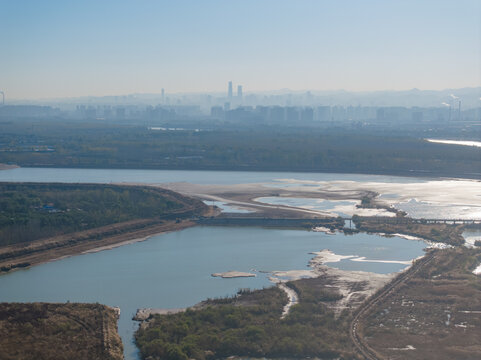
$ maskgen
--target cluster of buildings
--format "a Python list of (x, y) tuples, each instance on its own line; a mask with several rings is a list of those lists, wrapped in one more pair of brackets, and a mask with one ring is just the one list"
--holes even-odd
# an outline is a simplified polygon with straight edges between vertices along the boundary
[(139, 120), (169, 122), (175, 121), (190, 120), (212, 121), (229, 123), (246, 124), (276, 124), (301, 125), (321, 123), (357, 122), (396, 123), (431, 122), (470, 121), (481, 121), (481, 108), (463, 110), (444, 107), (400, 107), (388, 106), (384, 107), (364, 106), (271, 106), (259, 105), (255, 106), (233, 105), (228, 101), (222, 107), (217, 105), (210, 107), (210, 111), (206, 111), (198, 105), (96, 105), (77, 105), (73, 110), (62, 110), (48, 106), (24, 105), (8, 105), (0, 107), (0, 118), (64, 118), (94, 120)]
[[(310, 92), (298, 93), (250, 94), (244, 97), (242, 85), (237, 85), (235, 93), (233, 81), (228, 81), (226, 93), (214, 95), (208, 94), (171, 94), (167, 97), (164, 89), (159, 94), (136, 94), (125, 96), (110, 96), (98, 98), (86, 98), (87, 105), (83, 104), (80, 98), (76, 104), (59, 103), (60, 109), (55, 107), (34, 105), (0, 105), (0, 118), (55, 117), (94, 120), (139, 120), (169, 122), (187, 120), (203, 120), (239, 124), (287, 124), (291, 126), (325, 123), (353, 122), (402, 123), (461, 121), (481, 121), (481, 107), (471, 101), (471, 107), (462, 111), (460, 98), (452, 94), (447, 96), (449, 102), (442, 102), (438, 99), (447, 97), (438, 93), (434, 99), (430, 98), (420, 106), (380, 106), (395, 100), (389, 100), (390, 93), (381, 93), (377, 98), (364, 99), (364, 105), (353, 106), (348, 104), (356, 101), (351, 94), (344, 92), (324, 96), (314, 95)], [(415, 90), (403, 93), (400, 98), (406, 100), (406, 104), (415, 104), (420, 92)], [(469, 100), (471, 95), (462, 95)], [(430, 107), (425, 105), (429, 103), (435, 105)], [(423, 96), (433, 96), (427, 93)]]
[(443, 107), (436, 108), (406, 107), (397, 107), (327, 106), (318, 106), (314, 107), (306, 106), (239, 106), (235, 109), (231, 109), (227, 106), (222, 107), (218, 106), (211, 107), (210, 118), (217, 120), (221, 120), (229, 122), (254, 122), (272, 124), (278, 123), (281, 124), (303, 124), (321, 122), (350, 122), (354, 121), (387, 122), (439, 122), (457, 120), (481, 120), (481, 108), (468, 110), (461, 112), (453, 112), (451, 109)]
[(73, 113), (68, 113), (67, 116), (79, 119), (117, 120), (129, 119), (134, 120), (153, 120), (170, 121), (183, 118), (188, 118), (202, 116), (202, 112), (200, 110), (200, 106), (194, 105), (181, 105), (177, 106), (173, 105), (159, 105), (155, 106), (147, 105), (118, 105), (114, 106), (106, 105), (88, 106), (82, 105), (78, 105)]

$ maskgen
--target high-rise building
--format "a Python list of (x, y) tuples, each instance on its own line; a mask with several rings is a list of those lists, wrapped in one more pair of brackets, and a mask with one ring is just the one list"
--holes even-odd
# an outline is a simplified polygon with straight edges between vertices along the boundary
[(233, 94), (233, 90), (232, 81), (229, 81), (228, 86), (228, 96), (229, 100), (232, 100)]
[(165, 102), (165, 91), (163, 87), (161, 90), (161, 101), (163, 105)]
[(239, 100), (242, 100), (242, 95), (243, 97), (242, 90), (242, 85), (238, 85), (237, 88), (237, 96)]

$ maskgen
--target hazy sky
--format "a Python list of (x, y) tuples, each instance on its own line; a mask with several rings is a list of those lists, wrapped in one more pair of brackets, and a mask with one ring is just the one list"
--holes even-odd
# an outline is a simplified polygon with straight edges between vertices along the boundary
[(479, 86), (481, 78), (481, 0), (332, 0), (292, 1), (272, 0), (212, 1), (208, 0), (132, 1), (0, 0), (0, 90), (4, 90), (8, 98), (36, 98), (93, 95), (115, 95), (131, 93), (159, 93), (162, 86), (169, 92), (225, 91), (228, 79), (243, 85), (245, 91), (273, 90), (281, 88), (323, 90), (334, 89), (361, 90), (400, 89), (437, 89)]

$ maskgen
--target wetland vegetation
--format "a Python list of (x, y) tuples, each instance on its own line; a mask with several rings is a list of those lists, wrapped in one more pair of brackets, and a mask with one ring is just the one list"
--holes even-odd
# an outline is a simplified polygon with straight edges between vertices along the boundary
[(224, 358), (233, 355), (249, 357), (292, 358), (300, 358), (315, 356), (326, 359), (331, 358), (352, 359), (356, 357), (348, 335), (349, 316), (347, 312), (336, 318), (334, 312), (325, 304), (338, 300), (342, 297), (339, 293), (326, 287), (316, 286), (317, 279), (308, 279), (288, 284), (299, 292), (299, 303), (291, 307), (290, 313), (284, 318), (281, 317), (283, 307), (287, 301), (287, 297), (283, 291), (276, 287), (255, 291), (243, 290), (233, 298), (216, 299), (203, 302), (201, 309), (168, 315), (155, 315), (140, 327), (136, 335), (136, 341), (143, 359), (155, 358), (173, 360)]

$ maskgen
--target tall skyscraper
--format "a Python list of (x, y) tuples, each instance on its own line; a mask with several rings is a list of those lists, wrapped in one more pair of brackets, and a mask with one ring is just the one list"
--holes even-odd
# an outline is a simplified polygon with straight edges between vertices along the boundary
[(161, 101), (163, 105), (165, 102), (165, 91), (163, 87), (161, 90)]
[(228, 96), (229, 100), (232, 100), (233, 94), (233, 90), (232, 81), (229, 81), (228, 86)]
[(237, 88), (237, 96), (239, 100), (242, 100), (242, 85), (238, 85)]

